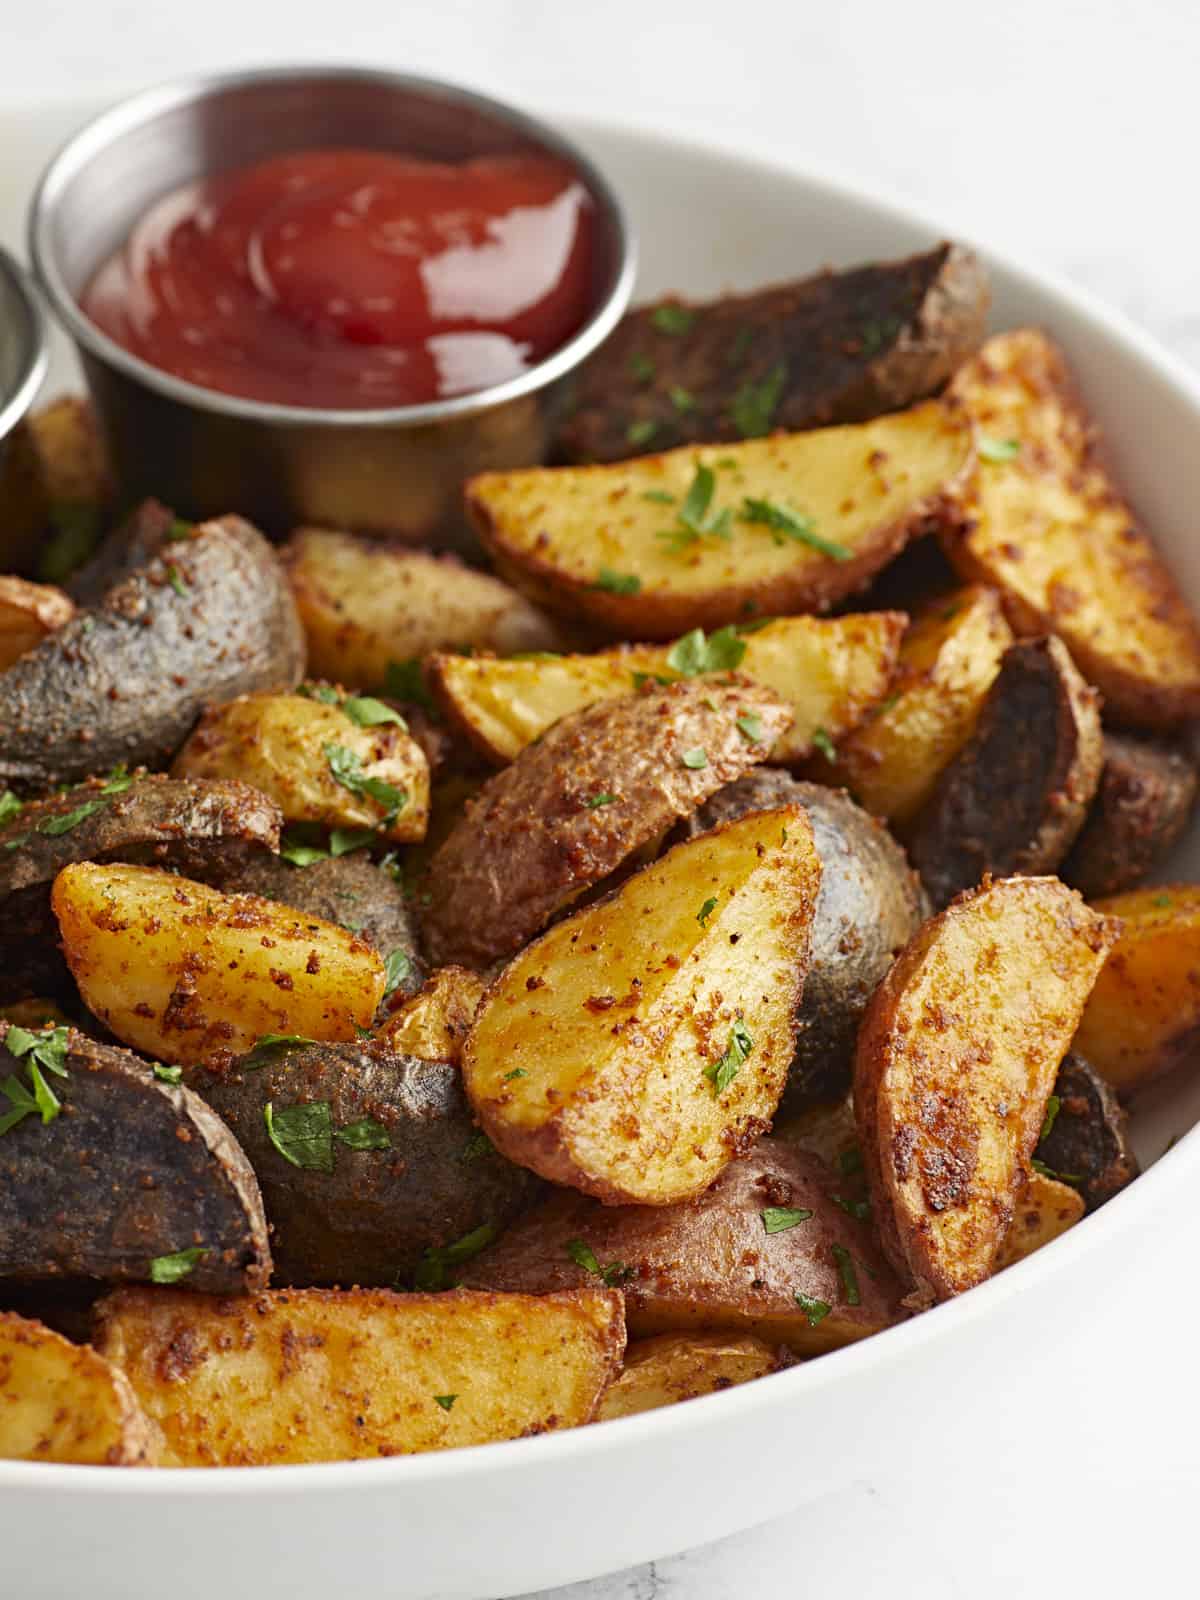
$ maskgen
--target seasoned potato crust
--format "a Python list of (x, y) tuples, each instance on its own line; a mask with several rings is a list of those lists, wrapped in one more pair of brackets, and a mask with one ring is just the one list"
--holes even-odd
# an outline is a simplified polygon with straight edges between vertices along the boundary
[(594, 1420), (600, 1422), (636, 1414), (717, 1392), (780, 1370), (788, 1364), (786, 1352), (752, 1336), (737, 1337), (720, 1334), (667, 1334), (638, 1341), (627, 1348), (623, 1371), (603, 1395)]

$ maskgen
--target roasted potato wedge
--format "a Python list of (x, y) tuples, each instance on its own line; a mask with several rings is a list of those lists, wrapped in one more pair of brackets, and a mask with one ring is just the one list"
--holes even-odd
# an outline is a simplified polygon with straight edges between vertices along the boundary
[(466, 1293), (401, 1295), (382, 1291), (280, 1291), (232, 1300), (163, 1291), (119, 1291), (99, 1307), (97, 1347), (127, 1374), (140, 1404), (162, 1431), (161, 1466), (259, 1465), (373, 1458), (498, 1441), (586, 1423), (620, 1364), (625, 1337), (620, 1294), (592, 1288), (544, 1297)]
[(625, 646), (597, 654), (503, 660), (488, 657), (435, 654), (426, 664), (426, 676), (446, 716), (491, 761), (508, 763), (559, 719), (598, 702), (627, 695), (647, 678), (711, 675), (734, 669), (769, 689), (793, 707), (794, 722), (776, 743), (770, 759), (785, 764), (811, 755), (815, 739), (835, 741), (856, 726), (885, 695), (895, 668), (906, 618), (900, 613), (879, 612), (826, 619), (799, 617), (776, 619), (742, 636), (728, 630), (710, 639), (696, 632), (669, 646)]
[(303, 664), (303, 639), (290, 592), (273, 549), (254, 528), (234, 516), (199, 526), (191, 537), (170, 544), (140, 572), (111, 589), (98, 606), (81, 612), (0, 674), (0, 784), (24, 793), (40, 793), (118, 765), (164, 767), (187, 736), (204, 705), (257, 689), (291, 688), (298, 682)]
[(383, 1039), (345, 1044), (260, 1047), (242, 1060), (192, 1071), (191, 1083), (231, 1128), (258, 1176), (272, 1235), (276, 1284), (394, 1286), (417, 1276), (418, 1286), (430, 1287), (446, 1246), (462, 1252), (464, 1239), (478, 1237), (480, 1246), (538, 1198), (542, 1186), (531, 1173), (506, 1161), (478, 1131), (456, 1065), (398, 1055)]
[(589, 1282), (617, 1284), (624, 1290), (629, 1329), (635, 1335), (706, 1330), (756, 1336), (805, 1356), (820, 1354), (904, 1320), (903, 1287), (880, 1252), (873, 1232), (856, 1204), (847, 1210), (837, 1177), (818, 1160), (779, 1138), (765, 1138), (743, 1159), (731, 1164), (702, 1196), (689, 1205), (606, 1207), (583, 1197), (559, 1193), (512, 1226), (502, 1239), (466, 1270), (465, 1282), (478, 1287), (545, 1293)]
[(492, 1142), (513, 1160), (612, 1204), (665, 1205), (698, 1194), (767, 1127), (782, 1094), (792, 1053), (821, 869), (806, 816), (798, 806), (759, 812), (678, 845), (607, 897), (557, 925), (512, 961), (488, 993), (463, 1048), (466, 1089)]
[(204, 881), (223, 883), (255, 856), (267, 857), (278, 846), (281, 820), (277, 808), (262, 794), (237, 781), (182, 781), (144, 774), (95, 779), (47, 799), (26, 803), (0, 830), (0, 999), (45, 994), (64, 998), (70, 993), (70, 978), (59, 947), (59, 932), (50, 904), (52, 882), (63, 867), (77, 861), (120, 861), (167, 866)]
[(191, 1288), (221, 1293), (260, 1288), (270, 1279), (271, 1259), (261, 1201), (252, 1170), (227, 1127), (195, 1093), (155, 1076), (147, 1062), (64, 1027), (34, 1032), (0, 1022), (0, 1094), (3, 1098), (0, 1144), (0, 1278), (183, 1281)]
[(902, 851), (885, 828), (841, 792), (795, 779), (775, 767), (760, 767), (719, 791), (681, 826), (686, 836), (694, 836), (726, 820), (788, 804), (804, 806), (821, 863), (821, 886), (811, 930), (810, 959), (798, 1024), (797, 1045), (779, 1115), (796, 1115), (814, 1103), (839, 1099), (849, 1091), (857, 1027), (870, 996), (900, 950), (915, 933), (928, 911), (920, 886)]
[(70, 575), (65, 586), (73, 601), (80, 606), (95, 606), (115, 586), (142, 570), (171, 543), (190, 534), (191, 525), (177, 518), (172, 510), (157, 500), (148, 499), (138, 504), (129, 514), (106, 534), (89, 560)]
[(480, 538), (502, 573), (552, 610), (584, 618), (624, 637), (670, 639), (695, 627), (716, 628), (758, 616), (824, 610), (864, 586), (913, 537), (953, 518), (956, 499), (975, 467), (970, 429), (958, 415), (933, 402), (876, 421), (709, 448), (688, 447), (630, 462), (594, 467), (537, 468), (479, 475), (467, 483), (467, 507)]
[(0, 575), (0, 671), (5, 670), (21, 656), (38, 645), (43, 639), (70, 621), (75, 611), (74, 604), (62, 590), (46, 585), (33, 583), (18, 577)]
[(1168, 854), (1187, 826), (1197, 794), (1196, 762), (1173, 745), (1136, 736), (1105, 731), (1103, 738), (1103, 765), (1098, 790), (1083, 827), (1059, 874), (1088, 898), (1110, 895), (1136, 886)]
[(1015, 642), (1005, 653), (971, 739), (943, 769), (931, 797), (911, 824), (907, 837), (909, 854), (936, 909), (989, 875), (1051, 873), (1060, 865), (1081, 828), (1099, 782), (1103, 760), (1101, 725), (1096, 693), (1082, 678), (1061, 641), (1053, 636)]
[(385, 688), (391, 666), (415, 660), (434, 650), (476, 648), (508, 652), (560, 649), (565, 641), (561, 628), (500, 579), (462, 564), (458, 559), (329, 530), (303, 528), (294, 533), (282, 554), (307, 640), (310, 674), (361, 688)]
[(971, 517), (940, 529), (948, 556), (965, 578), (997, 588), (1014, 627), (1021, 634), (1058, 633), (1086, 678), (1103, 690), (1106, 706), (1121, 720), (1153, 728), (1168, 727), (1200, 714), (1200, 626), (1151, 540), (1124, 499), (1103, 456), (1097, 428), (1085, 413), (1062, 351), (1040, 330), (1022, 329), (994, 336), (955, 377), (950, 391), (982, 437), (982, 462)]
[(1078, 895), (1053, 878), (1008, 878), (964, 896), (924, 926), (897, 960), (869, 1003), (858, 1037), (854, 1083), (855, 1109), (875, 1214), (885, 1247), (897, 1270), (911, 1275), (919, 1303), (950, 1297), (987, 1278), (1014, 1216), (1061, 1060), (1120, 925), (1088, 908)]
[(1081, 1220), (1085, 1211), (1084, 1201), (1075, 1188), (1034, 1170), (1018, 1192), (1013, 1220), (999, 1247), (993, 1271), (999, 1271), (1027, 1257), (1058, 1237)]
[(1096, 911), (1121, 920), (1122, 932), (1090, 994), (1073, 1047), (1120, 1093), (1124, 1096), (1192, 1059), (1200, 1036), (1200, 885), (1177, 884), (1139, 889), (1097, 901)]
[(1066, 1057), (1059, 1070), (1035, 1157), (1048, 1172), (1061, 1176), (1080, 1195), (1089, 1212), (1098, 1208), (1136, 1177), (1140, 1171), (1127, 1136), (1127, 1119), (1114, 1091), (1082, 1057), (1072, 1052)]
[(599, 883), (721, 787), (761, 761), (791, 721), (791, 709), (765, 689), (736, 678), (723, 681), (691, 680), (664, 686), (645, 685), (638, 693), (599, 703), (562, 720), (484, 785), (430, 862), (426, 876), (431, 902), (421, 920), (426, 949), (434, 965), (458, 964), (480, 968), (512, 955), (583, 891)]
[(434, 970), (421, 989), (394, 1012), (378, 1036), (394, 1052), (430, 1061), (445, 1061), (460, 1065), (464, 1040), (469, 1032), (487, 986), (483, 979), (469, 969), (452, 966)]
[(989, 296), (986, 274), (973, 252), (945, 242), (934, 249), (903, 260), (873, 263), (704, 303), (683, 305), (672, 299), (629, 312), (577, 377), (572, 405), (557, 434), (556, 453), (573, 462), (612, 461), (682, 443), (738, 439), (781, 428), (790, 431), (860, 421), (907, 406), (936, 392), (983, 340)]
[[(381, 839), (397, 843), (423, 839), (429, 816), (429, 768), (424, 752), (409, 734), (398, 714), (379, 701), (352, 697), (337, 705), (296, 693), (247, 695), (208, 709), (176, 758), (172, 768), (174, 776), (204, 778), (240, 777), (274, 800), (288, 822), (313, 822), (337, 829), (377, 831)], [(390, 718), (363, 725), (344, 710), (345, 706), (376, 708), (357, 715)]]
[(783, 1369), (789, 1363), (784, 1351), (752, 1336), (735, 1337), (721, 1334), (667, 1334), (635, 1342), (627, 1348), (623, 1371), (602, 1396), (594, 1418), (596, 1422), (614, 1420), (720, 1391)]
[(814, 781), (846, 787), (863, 808), (902, 829), (927, 801), (942, 770), (970, 738), (1012, 635), (994, 592), (971, 587), (940, 600), (916, 616), (902, 643), (899, 667), (889, 695), (861, 725), (839, 744), (835, 762), (815, 758), (804, 771)]
[(374, 949), (346, 929), (251, 895), (228, 895), (164, 871), (140, 867), (80, 863), (64, 868), (54, 883), (51, 900), (68, 964), (87, 1006), (118, 1038), (162, 1062), (193, 1064), (217, 1051), (244, 1054), (261, 1036), (285, 1034), (326, 1041), (348, 1040), (371, 1022), (385, 989), (384, 963)]
[(155, 1459), (152, 1428), (140, 1409), (127, 1379), (118, 1369), (88, 1346), (78, 1346), (38, 1322), (0, 1311), (0, 1459), (92, 1465), (147, 1465)]

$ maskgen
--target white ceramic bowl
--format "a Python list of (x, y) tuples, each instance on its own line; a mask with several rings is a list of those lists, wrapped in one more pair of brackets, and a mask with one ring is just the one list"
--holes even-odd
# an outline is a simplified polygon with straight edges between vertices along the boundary
[[(1088, 1317), (1110, 1304), (1111, 1287), (1142, 1230), (1157, 1229), (1196, 1187), (1200, 1141), (1191, 1136), (1102, 1211), (1041, 1253), (990, 1283), (891, 1332), (775, 1377), (679, 1407), (597, 1427), (478, 1449), (373, 1463), (213, 1472), (137, 1472), (0, 1464), (0, 1588), (29, 1600), (158, 1600), (197, 1600), (265, 1593), (316, 1600), (339, 1594), (483, 1600), (583, 1578), (688, 1547), (776, 1516), (829, 1490), (901, 1470), (937, 1481), (972, 1470), (970, 1441), (1029, 1387), (1020, 1382), (1053, 1328), (1086, 1339)], [(672, 287), (700, 295), (925, 247), (954, 229), (834, 182), (737, 155), (630, 130), (586, 125), (572, 129), (625, 196), (643, 244), (641, 295)], [(1200, 604), (1200, 547), (1189, 526), (1200, 498), (1200, 386), (1130, 324), (1061, 284), (986, 252), (994, 274), (996, 326), (1034, 321), (1050, 328), (1070, 353), (1089, 401), (1108, 430), (1123, 478), (1195, 604)], [(1163, 1091), (1135, 1117), (1135, 1142), (1145, 1163), (1191, 1127), (1200, 1109), (1200, 1079)], [(1175, 874), (1197, 873), (1200, 852), (1195, 836), (1170, 865)]]

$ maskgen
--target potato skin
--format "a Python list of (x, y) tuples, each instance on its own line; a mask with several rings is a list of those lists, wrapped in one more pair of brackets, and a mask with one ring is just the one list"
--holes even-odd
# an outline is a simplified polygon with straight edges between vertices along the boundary
[(1090, 900), (1133, 888), (1166, 856), (1185, 830), (1196, 798), (1197, 772), (1194, 761), (1172, 745), (1128, 734), (1106, 731), (1103, 736), (1103, 766), (1098, 789), (1086, 820), (1059, 874)]
[(4, 670), (21, 656), (71, 619), (76, 609), (68, 596), (59, 589), (0, 574), (0, 671)]
[[(43, 994), (65, 997), (73, 988), (59, 945), (59, 930), (51, 908), (51, 886), (61, 868), (79, 861), (112, 861), (168, 867), (200, 881), (222, 886), (255, 859), (274, 859), (269, 853), (278, 848), (281, 818), (273, 802), (239, 781), (178, 780), (140, 773), (128, 789), (105, 796), (105, 779), (91, 779), (65, 793), (29, 803), (0, 833), (0, 1000)], [(43, 828), (91, 803), (99, 806), (62, 833), (45, 833)]]
[(239, 518), (229, 517), (199, 526), (192, 538), (171, 544), (139, 572), (113, 588), (95, 608), (81, 613), (0, 674), (0, 784), (24, 794), (39, 793), (117, 765), (163, 767), (186, 737), (205, 703), (257, 689), (295, 687), (303, 668), (303, 640), (291, 595), (273, 550), (260, 533)]
[(935, 908), (940, 910), (989, 873), (998, 877), (1018, 873), (1034, 875), (1056, 871), (1081, 828), (1101, 774), (1102, 744), (1098, 698), (1081, 677), (1060, 639), (1049, 636), (1015, 643), (1005, 653), (982, 710), (974, 735), (942, 772), (933, 793), (908, 832), (908, 851)]
[[(488, 1222), (500, 1229), (541, 1195), (542, 1185), (532, 1174), (509, 1163), (480, 1138), (456, 1066), (395, 1054), (381, 1040), (339, 1045), (316, 1045), (272, 1053), (264, 1066), (252, 1066), (246, 1058), (222, 1067), (199, 1066), (190, 1075), (196, 1089), (230, 1126), (258, 1176), (273, 1239), (276, 1284), (388, 1286), (409, 1278), (427, 1249), (449, 1245)], [(265, 1125), (264, 1108), (269, 1101), (276, 1108), (327, 1100), (335, 1129), (370, 1117), (388, 1131), (391, 1149), (350, 1150), (335, 1139), (333, 1172), (293, 1167), (272, 1144)]]
[[(518, 950), (579, 892), (597, 883), (722, 786), (764, 758), (792, 719), (791, 709), (770, 692), (739, 678), (726, 681), (688, 680), (597, 704), (562, 720), (486, 783), (429, 863), (428, 882), (432, 900), (421, 925), (428, 955), (435, 965), (458, 964), (479, 969)], [(752, 741), (737, 723), (748, 715), (759, 720), (759, 737)], [(685, 766), (684, 757), (695, 750), (705, 752), (703, 768)], [(612, 794), (614, 802), (590, 807), (589, 800)]]
[[(186, 1276), (188, 1288), (226, 1294), (259, 1289), (270, 1280), (271, 1259), (262, 1204), (253, 1171), (229, 1129), (197, 1094), (157, 1080), (147, 1064), (125, 1050), (98, 1043), (71, 1029), (68, 1036), (67, 1079), (49, 1079), (64, 1111), (47, 1124), (31, 1114), (0, 1137), (0, 1277), (24, 1280), (84, 1278), (108, 1281), (148, 1281), (152, 1259), (199, 1245), (207, 1251)], [(0, 1022), (0, 1067), (24, 1080), (23, 1065), (3, 1048), (11, 1025)]]
[[(985, 271), (972, 251), (944, 242), (932, 250), (901, 260), (869, 264), (686, 307), (691, 323), (681, 332), (660, 331), (655, 322), (665, 302), (630, 311), (580, 373), (574, 392), (575, 403), (556, 435), (556, 456), (573, 462), (612, 461), (686, 442), (740, 438), (734, 399), (744, 386), (763, 386), (781, 366), (785, 377), (769, 425), (791, 431), (863, 420), (913, 403), (937, 391), (982, 341), (990, 295)], [(654, 429), (642, 446), (630, 442), (630, 422)], [(682, 388), (694, 402), (682, 412), (670, 397)]]
[(1105, 1203), (1136, 1177), (1140, 1170), (1127, 1138), (1127, 1118), (1113, 1090), (1083, 1057), (1073, 1052), (1062, 1061), (1053, 1092), (1060, 1102), (1048, 1135), (1039, 1142), (1035, 1156), (1055, 1173), (1065, 1174), (1082, 1197), (1089, 1213)]
[(681, 826), (689, 837), (746, 813), (795, 803), (806, 808), (822, 869), (821, 886), (811, 931), (811, 955), (799, 1014), (796, 1052), (779, 1112), (780, 1117), (797, 1115), (816, 1102), (837, 1100), (849, 1089), (858, 1024), (873, 991), (927, 913), (924, 896), (902, 850), (886, 829), (841, 791), (798, 780), (779, 768), (761, 767), (720, 790)]
[[(746, 1157), (728, 1166), (712, 1186), (691, 1203), (664, 1207), (607, 1207), (585, 1197), (560, 1191), (510, 1228), (503, 1238), (468, 1267), (462, 1282), (473, 1287), (544, 1293), (600, 1281), (575, 1260), (567, 1245), (581, 1239), (625, 1295), (628, 1327), (634, 1336), (705, 1330), (754, 1335), (808, 1356), (823, 1353), (904, 1319), (903, 1287), (880, 1252), (869, 1225), (846, 1213), (833, 1197), (840, 1192), (837, 1177), (815, 1157), (778, 1138), (762, 1138)], [(807, 1209), (814, 1215), (791, 1228), (767, 1235), (761, 1213), (771, 1207)], [(860, 1304), (851, 1304), (833, 1248), (835, 1244), (853, 1259)], [(831, 1311), (813, 1325), (796, 1300), (797, 1292), (828, 1305)]]

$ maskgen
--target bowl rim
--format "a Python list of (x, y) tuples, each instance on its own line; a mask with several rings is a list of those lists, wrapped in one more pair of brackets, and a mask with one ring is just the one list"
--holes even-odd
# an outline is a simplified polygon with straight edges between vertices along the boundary
[(0, 276), (9, 287), (24, 322), (18, 333), (22, 346), (22, 356), (16, 380), (7, 393), (0, 393), (0, 446), (4, 442), (30, 408), (45, 378), (49, 357), (45, 318), (36, 294), (23, 270), (9, 253), (0, 247)]
[[(1171, 1194), (1182, 1191), (1200, 1160), (1200, 1122), (1181, 1137), (1097, 1214), (1088, 1217), (1046, 1246), (967, 1293), (885, 1331), (773, 1375), (678, 1405), (536, 1437), (370, 1461), (124, 1472), (107, 1467), (0, 1461), (0, 1495), (7, 1491), (216, 1498), (247, 1495), (344, 1494), (369, 1485), (402, 1494), (407, 1485), (471, 1481), (496, 1472), (515, 1483), (514, 1474), (564, 1464), (573, 1459), (633, 1452), (650, 1434), (672, 1433), (676, 1449), (702, 1434), (712, 1438), (738, 1414), (797, 1405), (812, 1387), (851, 1387), (861, 1373), (886, 1361), (900, 1369), (920, 1348), (986, 1316), (1003, 1301), (1033, 1290), (1048, 1276), (1066, 1272), (1104, 1240), (1129, 1231), (1152, 1214), (1168, 1215)], [(832, 166), (780, 160), (765, 141), (745, 136), (736, 147), (724, 140), (638, 120), (617, 121), (561, 113), (582, 138), (612, 136), (645, 140), (682, 153), (757, 169), (757, 174), (786, 183), (799, 180), (837, 205), (847, 204), (873, 213), (882, 222), (924, 229), (934, 238), (950, 237), (978, 249), (986, 264), (1028, 284), (1044, 301), (1062, 301), (1102, 339), (1119, 344), (1166, 383), (1200, 423), (1200, 378), (1126, 315), (1051, 270), (1027, 265), (972, 233), (947, 228), (937, 215), (891, 197)]]
[[(171, 402), (227, 418), (268, 425), (301, 428), (419, 428), (473, 417), (538, 392), (575, 369), (610, 333), (629, 305), (637, 269), (637, 241), (624, 204), (604, 173), (576, 143), (552, 122), (450, 79), (388, 69), (316, 62), (192, 74), (156, 84), (122, 98), (84, 123), (57, 149), (38, 179), (27, 211), (27, 246), (33, 274), (52, 311), (81, 351)], [(299, 83), (316, 79), (368, 84), (411, 92), (479, 111), (565, 161), (577, 173), (610, 227), (616, 262), (606, 292), (586, 320), (567, 342), (518, 376), (466, 394), (409, 406), (350, 409), (302, 406), (255, 400), (210, 389), (170, 374), (127, 350), (88, 318), (62, 278), (52, 240), (54, 221), (64, 190), (77, 175), (116, 140), (167, 113), (229, 91), (264, 84)]]

